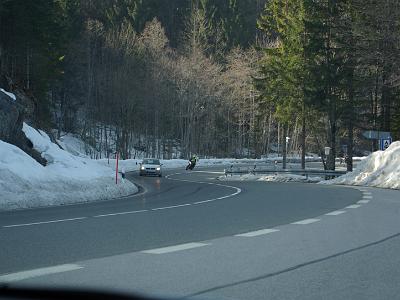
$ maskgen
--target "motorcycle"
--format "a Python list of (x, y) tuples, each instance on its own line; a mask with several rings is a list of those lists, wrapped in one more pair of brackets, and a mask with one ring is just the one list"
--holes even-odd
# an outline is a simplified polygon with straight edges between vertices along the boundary
[(191, 161), (189, 161), (189, 163), (186, 168), (186, 170), (193, 170), (194, 166), (195, 168), (196, 163), (194, 161), (194, 163)]

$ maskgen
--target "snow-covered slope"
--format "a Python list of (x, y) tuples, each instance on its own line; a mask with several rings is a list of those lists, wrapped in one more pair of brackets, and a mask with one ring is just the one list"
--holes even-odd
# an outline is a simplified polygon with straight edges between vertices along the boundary
[(0, 209), (11, 209), (63, 204), (110, 199), (131, 194), (137, 192), (137, 186), (126, 180), (121, 182), (116, 186), (115, 182), (114, 173), (112, 169), (91, 159), (75, 156), (59, 148), (56, 144), (52, 143), (48, 135), (25, 124), (23, 128), (24, 133), (32, 142), (36, 150), (49, 162), (45, 168), (16, 146), (0, 141)]
[(94, 153), (96, 152), (92, 147), (86, 144), (80, 139), (76, 136), (72, 134), (66, 134), (61, 137), (60, 138), (57, 142), (63, 149), (72, 154), (76, 156), (80, 156), (82, 157), (89, 158), (89, 156), (85, 154), (86, 150), (88, 150)]
[(341, 184), (363, 186), (369, 186), (396, 189), (400, 189), (400, 140), (391, 144), (389, 148), (384, 151), (378, 151), (373, 153), (359, 163), (356, 169), (352, 172), (324, 183), (331, 184)]

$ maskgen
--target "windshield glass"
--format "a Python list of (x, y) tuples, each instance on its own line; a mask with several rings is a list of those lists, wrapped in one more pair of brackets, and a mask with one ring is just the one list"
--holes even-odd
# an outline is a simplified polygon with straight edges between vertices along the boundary
[(143, 162), (143, 164), (160, 165), (160, 161), (156, 159), (144, 159)]

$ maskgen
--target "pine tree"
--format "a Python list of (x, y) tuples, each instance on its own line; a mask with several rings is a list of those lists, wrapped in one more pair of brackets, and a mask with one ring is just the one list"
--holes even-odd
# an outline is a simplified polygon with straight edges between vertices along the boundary
[[(298, 116), (305, 114), (304, 107), (304, 80), (305, 76), (304, 59), (304, 9), (302, 0), (288, 1), (283, 2), (278, 0), (271, 0), (267, 5), (264, 13), (259, 22), (259, 28), (263, 30), (270, 39), (271, 43), (265, 50), (265, 54), (261, 64), (262, 74), (266, 77), (257, 85), (261, 88), (263, 100), (269, 102), (275, 109), (275, 114), (279, 121), (284, 124), (284, 131), (285, 136), (289, 125), (295, 123)], [(286, 149), (287, 140), (284, 140), (282, 149)], [(305, 142), (302, 143), (303, 152), (305, 155)], [(303, 129), (306, 121), (303, 117)], [(305, 134), (303, 130), (303, 139)], [(284, 151), (284, 156), (286, 155), (286, 151)]]

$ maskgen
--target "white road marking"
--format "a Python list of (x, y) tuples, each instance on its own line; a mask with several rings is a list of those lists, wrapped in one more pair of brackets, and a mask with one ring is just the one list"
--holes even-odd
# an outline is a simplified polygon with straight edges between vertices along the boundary
[(363, 192), (363, 195), (372, 195), (372, 193), (370, 192)]
[(307, 219), (292, 223), (290, 224), (299, 225), (305, 225), (313, 223), (320, 221), (320, 219), (316, 219), (310, 218), (312, 219)]
[(326, 214), (324, 215), (331, 216), (336, 216), (341, 214), (346, 213), (346, 211), (336, 210), (338, 211), (333, 211)]
[(213, 202), (217, 199), (208, 199), (210, 200), (205, 200), (192, 203), (195, 205), (211, 202)]
[(210, 244), (200, 243), (187, 243), (185, 244), (178, 245), (166, 247), (153, 249), (149, 250), (141, 251), (142, 253), (151, 254), (162, 254), (180, 251), (187, 250), (191, 249), (206, 246)]
[[(170, 178), (170, 176), (179, 175), (183, 174), (181, 173), (176, 173), (165, 176), (165, 178), (171, 180), (185, 182), (203, 184), (212, 185), (230, 188), (236, 190), (234, 193), (220, 197), (216, 198), (209, 199), (192, 203), (192, 204), (196, 205), (201, 204), (212, 202), (224, 199), (233, 197), (241, 193), (241, 189), (237, 187), (233, 186), (215, 183), (207, 182), (193, 181), (182, 179), (176, 179)], [(195, 171), (198, 172), (208, 173), (210, 172), (204, 171)]]
[(254, 237), (271, 233), (280, 231), (277, 229), (261, 229), (263, 230), (259, 230), (245, 233), (235, 235), (235, 236), (240, 237)]
[(361, 200), (356, 203), (360, 204), (366, 204), (370, 202), (370, 200)]
[(25, 226), (29, 226), (45, 224), (55, 223), (73, 221), (86, 219), (88, 217), (80, 217), (78, 218), (63, 219), (47, 221), (28, 223), (22, 224), (4, 225), (3, 228), (21, 227)]
[[(206, 182), (200, 182), (187, 180), (175, 179), (169, 178), (170, 176), (182, 174), (183, 173), (177, 173), (171, 174), (166, 176), (165, 178), (172, 180), (178, 181), (195, 183), (213, 185), (234, 189), (236, 190), (234, 193), (220, 197), (201, 201), (198, 201), (194, 203), (189, 203), (178, 205), (164, 207), (156, 208), (149, 210), (145, 210), (131, 211), (115, 213), (104, 214), (86, 217), (82, 217), (65, 219), (36, 222), (21, 224), (4, 225), (3, 228), (8, 228), (28, 226), (56, 223), (62, 222), (73, 221), (81, 220), (89, 218), (97, 218), (113, 216), (141, 213), (151, 211), (163, 210), (177, 208), (186, 206), (202, 204), (232, 197), (237, 195), (241, 193), (241, 189), (233, 186), (221, 184)], [(200, 171), (206, 173), (217, 173), (219, 172), (214, 172)], [(200, 172), (199, 170), (195, 172)]]
[(362, 205), (355, 204), (353, 205), (348, 206), (345, 208), (352, 209), (358, 208)]
[(151, 211), (163, 210), (168, 209), (176, 208), (181, 207), (193, 205), (190, 203), (186, 203), (188, 204), (184, 204), (171, 206), (156, 208), (151, 209)]
[(64, 264), (64, 265), (42, 268), (26, 271), (18, 272), (0, 276), (0, 283), (6, 283), (24, 280), (36, 277), (48, 275), (76, 270), (84, 268), (82, 266), (74, 264)]
[(371, 199), (374, 197), (370, 196), (364, 196), (361, 198), (366, 199)]
[(93, 216), (95, 218), (105, 217), (114, 216), (130, 214), (140, 213), (142, 212), (146, 212), (149, 210), (139, 210), (137, 211), (130, 211), (115, 213), (105, 214)]

